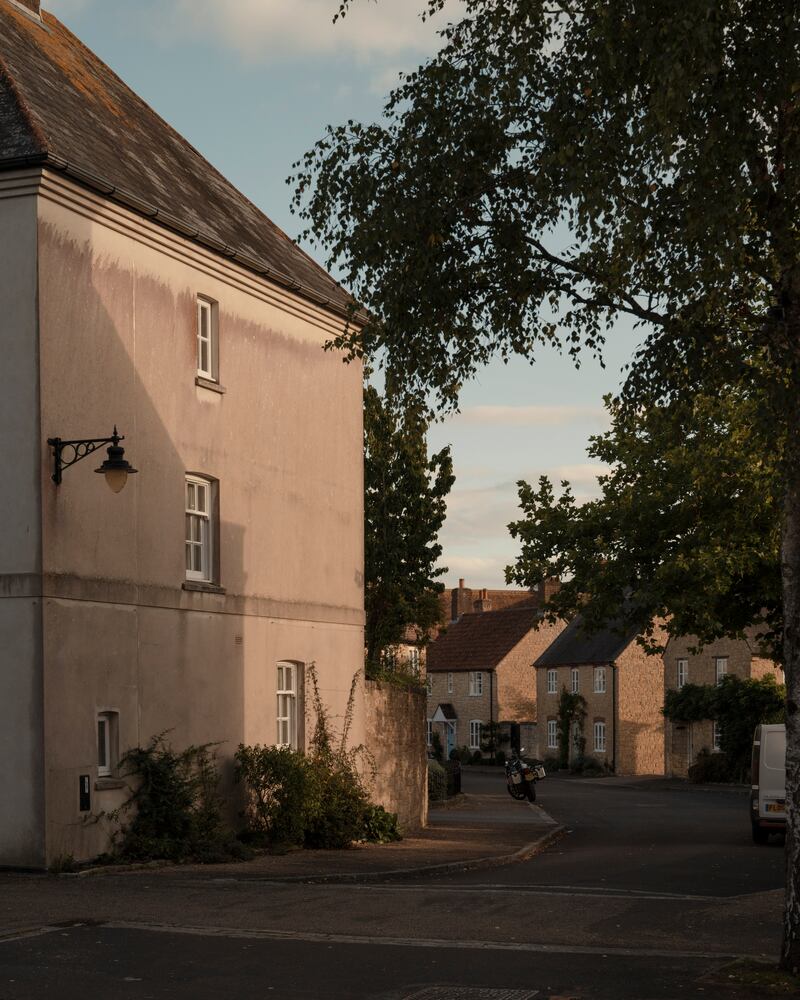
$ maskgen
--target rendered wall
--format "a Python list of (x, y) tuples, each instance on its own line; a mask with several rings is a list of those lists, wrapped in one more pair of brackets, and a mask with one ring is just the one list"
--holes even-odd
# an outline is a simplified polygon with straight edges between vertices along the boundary
[[(50, 482), (42, 462), (44, 560), (45, 710), (49, 856), (89, 857), (108, 846), (102, 827), (78, 813), (78, 776), (88, 772), (93, 780), (92, 814), (117, 806), (125, 792), (96, 781), (95, 713), (119, 711), (120, 751), (167, 729), (175, 747), (218, 740), (226, 774), (237, 743), (273, 743), (276, 735), (276, 661), (316, 662), (321, 692), (335, 719), (344, 713), (352, 677), (363, 661), (363, 514), (360, 368), (321, 348), (335, 328), (330, 316), (62, 180), (48, 180), (39, 211), (42, 436), (89, 437), (108, 435), (115, 422), (125, 436), (126, 457), (140, 470), (115, 497), (94, 473), (103, 453), (68, 470), (59, 489)], [(187, 470), (219, 479), (221, 593), (197, 592), (184, 586), (184, 476)], [(219, 301), (221, 394), (196, 385), (196, 294)], [(363, 700), (352, 725), (353, 742), (364, 741)]]
[(0, 177), (0, 342), (4, 391), (0, 396), (0, 505), (4, 522), (0, 536), (0, 784), (4, 801), (0, 810), (0, 865), (40, 867), (44, 862), (42, 742), (41, 563), (40, 461), (43, 449), (38, 412), (37, 274), (36, 259), (36, 184), (25, 174)]
[(425, 740), (425, 696), (421, 693), (409, 691), (368, 680), (365, 684), (366, 746), (372, 755), (377, 769), (377, 775), (373, 789), (373, 800), (391, 812), (396, 812), (403, 832), (409, 833), (427, 825), (427, 758)]

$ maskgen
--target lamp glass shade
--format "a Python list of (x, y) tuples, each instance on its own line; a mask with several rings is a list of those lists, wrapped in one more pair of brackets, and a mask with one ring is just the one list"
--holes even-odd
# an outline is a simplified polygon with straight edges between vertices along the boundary
[(105, 480), (108, 486), (113, 493), (118, 494), (124, 487), (127, 481), (128, 475), (128, 470), (123, 468), (108, 468), (103, 471)]

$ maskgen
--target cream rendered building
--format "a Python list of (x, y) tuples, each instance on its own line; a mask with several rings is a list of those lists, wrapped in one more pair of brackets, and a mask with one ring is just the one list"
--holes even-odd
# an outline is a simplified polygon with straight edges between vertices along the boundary
[[(363, 534), (361, 372), (321, 346), (342, 328), (349, 300), (343, 291), (34, 0), (0, 0), (0, 335), (5, 391), (0, 399), (0, 749), (0, 865), (42, 867), (62, 854), (87, 859), (108, 847), (105, 832), (87, 818), (118, 806), (125, 794), (114, 768), (122, 752), (168, 730), (174, 746), (217, 740), (227, 761), (238, 743), (304, 743), (303, 688), (309, 662), (316, 662), (322, 693), (334, 716), (342, 713), (363, 653)], [(56, 486), (49, 438), (88, 439), (109, 437), (116, 423), (135, 474), (116, 496), (93, 471), (106, 456), (104, 448), (67, 469)], [(352, 733), (356, 744), (364, 738), (364, 711), (360, 700)]]

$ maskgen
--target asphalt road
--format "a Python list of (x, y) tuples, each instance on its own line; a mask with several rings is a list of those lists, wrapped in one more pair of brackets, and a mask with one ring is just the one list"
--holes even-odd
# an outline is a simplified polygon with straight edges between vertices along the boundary
[[(77, 1000), (89, 996), (199, 1000), (210, 998), (323, 998), (327, 1000), (517, 1000), (576, 997), (582, 1000), (672, 1000), (685, 997), (761, 1000), (757, 991), (722, 988), (705, 979), (742, 953), (775, 957), (779, 945), (783, 850), (778, 843), (758, 848), (750, 842), (746, 796), (740, 792), (667, 791), (663, 786), (549, 778), (540, 788), (539, 803), (571, 831), (542, 855), (519, 865), (386, 883), (310, 885), (148, 875), (5, 881), (5, 911), (14, 910), (16, 927), (31, 929), (0, 942), (0, 1000)], [(467, 772), (465, 789), (506, 798), (501, 775)]]

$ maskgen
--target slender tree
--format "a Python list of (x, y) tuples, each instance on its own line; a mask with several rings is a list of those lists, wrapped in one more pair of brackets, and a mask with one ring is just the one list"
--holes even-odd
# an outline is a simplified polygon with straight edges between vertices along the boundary
[[(607, 331), (623, 313), (643, 326), (644, 347), (625, 392), (632, 406), (673, 393), (668, 374), (725, 363), (747, 365), (756, 349), (768, 359), (767, 414), (780, 414), (781, 567), (787, 700), (787, 888), (782, 966), (800, 969), (800, 332), (799, 161), (800, 21), (795, 0), (614, 0), (464, 0), (464, 17), (444, 29), (440, 53), (401, 81), (389, 99), (382, 124), (332, 127), (297, 169), (297, 203), (308, 224), (370, 314), (363, 331), (352, 326), (335, 342), (347, 352), (385, 359), (390, 377), (414, 399), (431, 390), (446, 404), (454, 405), (462, 382), (493, 354), (534, 356), (538, 343), (556, 341), (571, 353), (600, 350)], [(441, 8), (445, 0), (429, 0), (428, 10)]]
[(444, 586), (436, 581), (447, 569), (435, 566), (443, 550), (436, 539), (446, 517), (446, 498), (454, 481), (449, 446), (428, 458), (426, 419), (421, 405), (400, 406), (390, 397), (382, 397), (374, 387), (366, 386), (364, 394), (365, 498), (365, 572), (366, 660), (368, 672), (383, 665), (386, 651), (402, 641), (411, 629), (417, 642), (424, 644), (441, 617), (438, 595)]

